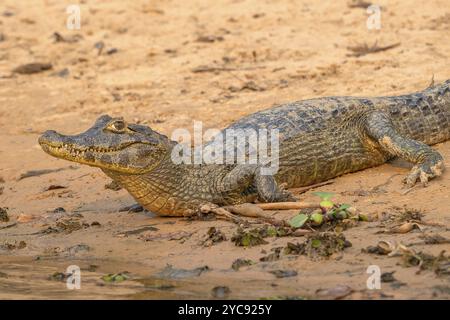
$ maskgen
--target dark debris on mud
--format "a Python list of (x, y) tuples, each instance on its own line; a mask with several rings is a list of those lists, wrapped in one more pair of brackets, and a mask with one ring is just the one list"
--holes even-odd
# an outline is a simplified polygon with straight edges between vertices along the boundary
[(79, 213), (67, 213), (65, 209), (60, 207), (51, 211), (52, 215), (49, 219), (55, 222), (49, 225), (38, 233), (42, 234), (46, 234), (61, 233), (69, 234), (76, 231), (88, 228), (95, 225), (99, 226), (100, 224), (97, 222), (92, 225), (82, 219), (85, 217)]
[(274, 237), (283, 237), (292, 234), (292, 229), (285, 227), (278, 227), (270, 226), (264, 225), (266, 226), (256, 228), (248, 229), (244, 229), (239, 227), (236, 232), (230, 240), (235, 243), (236, 246), (250, 247), (269, 243), (263, 238)]
[(335, 253), (343, 251), (344, 249), (352, 246), (351, 242), (347, 240), (343, 234), (339, 234), (327, 232), (323, 233), (319, 233), (307, 235), (304, 242), (295, 244), (290, 242), (284, 250), (285, 254), (301, 255), (305, 255), (313, 259), (318, 258), (328, 257)]
[(210, 227), (208, 230), (204, 240), (203, 240), (201, 244), (206, 247), (212, 246), (213, 245), (227, 240), (227, 239), (224, 233), (215, 227)]
[(263, 262), (271, 262), (279, 260), (280, 258), (283, 247), (275, 247), (277, 248), (272, 248), (270, 253), (267, 255), (260, 258), (260, 261)]
[(450, 256), (446, 255), (444, 250), (437, 256), (422, 252), (417, 253), (409, 252), (405, 252), (402, 256), (402, 262), (403, 266), (408, 267), (419, 267), (418, 273), (424, 270), (429, 270), (434, 272), (438, 276), (450, 276)]
[(12, 250), (23, 249), (28, 246), (26, 242), (22, 240), (17, 240), (19, 241), (4, 241), (4, 242), (0, 244), (0, 251), (3, 250), (10, 251)]
[(256, 263), (249, 259), (244, 259), (238, 258), (240, 259), (236, 259), (232, 264), (231, 268), (236, 271), (238, 271), (241, 267), (245, 266), (249, 266), (255, 264), (253, 263)]
[(9, 222), (10, 219), (9, 218), (7, 210), (9, 208), (4, 207), (0, 207), (0, 222)]
[(122, 189), (122, 185), (121, 187), (120, 184), (113, 180), (112, 181), (104, 185), (104, 188), (107, 189), (115, 191), (118, 191)]
[(192, 269), (181, 269), (175, 268), (171, 265), (167, 265), (162, 271), (157, 274), (157, 277), (161, 278), (172, 279), (180, 279), (200, 276), (201, 274), (210, 270), (209, 266), (204, 266)]

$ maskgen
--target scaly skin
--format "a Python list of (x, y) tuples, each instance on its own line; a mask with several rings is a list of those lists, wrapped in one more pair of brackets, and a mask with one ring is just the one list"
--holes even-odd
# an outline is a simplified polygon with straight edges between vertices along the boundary
[(105, 173), (124, 187), (145, 208), (160, 215), (183, 216), (194, 214), (204, 204), (224, 205), (248, 202), (256, 200), (268, 202), (292, 200), (292, 196), (277, 186), (282, 183), (290, 187), (304, 186), (323, 181), (347, 173), (379, 165), (394, 157), (400, 157), (415, 165), (404, 181), (409, 187), (419, 181), (424, 184), (430, 179), (442, 174), (444, 169), (443, 158), (439, 153), (428, 146), (450, 139), (450, 79), (444, 83), (414, 94), (392, 97), (365, 98), (347, 97), (331, 97), (306, 100), (284, 105), (247, 116), (231, 125), (226, 129), (279, 129), (280, 136), (279, 171), (273, 176), (262, 176), (257, 165), (221, 164), (198, 165), (176, 164), (169, 157), (176, 143), (144, 126), (126, 123), (120, 118), (100, 117), (92, 128), (84, 133), (74, 136), (65, 136), (49, 130), (41, 136), (39, 141), (43, 149), (53, 156), (102, 168)]

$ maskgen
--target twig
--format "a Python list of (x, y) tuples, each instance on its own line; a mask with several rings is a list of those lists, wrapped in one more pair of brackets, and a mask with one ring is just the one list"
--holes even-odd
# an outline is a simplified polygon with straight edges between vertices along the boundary
[(398, 47), (401, 43), (395, 43), (390, 45), (384, 46), (378, 46), (377, 42), (375, 42), (373, 46), (368, 46), (365, 42), (363, 45), (359, 45), (351, 47), (348, 47), (348, 50), (352, 51), (354, 53), (349, 55), (350, 56), (358, 57), (366, 55), (372, 53), (376, 53), (384, 51)]
[(320, 208), (320, 205), (316, 203), (298, 202), (278, 202), (274, 203), (262, 203), (256, 204), (258, 207), (264, 210), (289, 210), (295, 209), (316, 208)]
[(241, 205), (228, 206), (224, 208), (235, 214), (247, 217), (261, 219), (266, 222), (276, 226), (284, 226), (288, 224), (285, 221), (279, 220), (264, 212), (258, 205), (249, 203), (239, 204)]
[(139, 228), (131, 230), (126, 231), (121, 233), (119, 233), (115, 236), (123, 237), (127, 237), (126, 236), (139, 234), (146, 231), (156, 231), (160, 230), (152, 225), (147, 225), (149, 226), (143, 226)]
[(85, 174), (84, 174), (80, 176), (73, 178), (67, 180), (69, 181), (74, 181), (84, 177), (87, 176), (91, 175), (91, 173), (87, 173)]
[(17, 223), (13, 223), (5, 226), (0, 227), (0, 230), (9, 228), (13, 227), (17, 225)]
[(363, 0), (357, 0), (359, 1), (354, 1), (347, 6), (350, 8), (361, 8), (365, 9), (369, 7), (371, 4), (371, 2), (367, 2)]
[(239, 224), (243, 223), (243, 220), (237, 216), (231, 213), (227, 210), (223, 208), (210, 205), (203, 205), (199, 210), (203, 213), (209, 213), (209, 212), (213, 213), (218, 216), (222, 217), (237, 224)]
[(71, 166), (60, 168), (52, 169), (32, 170), (26, 172), (20, 175), (17, 181), (19, 181), (26, 178), (44, 175), (46, 174), (58, 172), (65, 170), (72, 169), (79, 169), (79, 167), (73, 166), (71, 164)]
[(191, 70), (194, 73), (204, 73), (208, 72), (227, 71), (231, 71), (248, 70), (261, 69), (265, 68), (264, 66), (248, 67), (234, 68), (218, 66), (212, 66), (203, 65), (196, 67)]
[(412, 186), (413, 187), (408, 188), (402, 192), (401, 193), (402, 195), (406, 195), (407, 194), (418, 187), (417, 183), (416, 185)]
[(267, 214), (260, 208), (256, 204), (246, 203), (245, 204), (230, 206), (222, 207), (218, 207), (210, 205), (204, 205), (199, 209), (203, 213), (213, 213), (218, 217), (233, 222), (240, 225), (243, 224), (249, 224), (249, 222), (241, 218), (237, 215), (254, 218), (262, 220), (267, 223), (277, 226), (286, 226), (288, 225), (285, 221), (276, 219), (271, 216)]
[(327, 180), (329, 181), (326, 181), (315, 184), (308, 186), (297, 188), (295, 188), (291, 189), (292, 192), (296, 194), (302, 194), (312, 189), (327, 185), (333, 184), (336, 181), (332, 180)]
[(428, 88), (430, 88), (434, 87), (435, 83), (434, 74), (432, 74), (432, 77), (429, 85)]

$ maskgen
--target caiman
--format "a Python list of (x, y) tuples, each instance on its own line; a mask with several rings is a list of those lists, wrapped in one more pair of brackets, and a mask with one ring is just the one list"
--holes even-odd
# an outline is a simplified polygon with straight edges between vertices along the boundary
[(242, 118), (225, 129), (279, 129), (279, 170), (273, 175), (262, 175), (257, 164), (197, 164), (175, 163), (171, 158), (171, 152), (178, 143), (144, 125), (128, 123), (121, 118), (113, 118), (107, 115), (100, 116), (89, 130), (78, 135), (63, 135), (53, 131), (47, 131), (39, 138), (39, 142), (45, 152), (56, 157), (99, 168), (128, 191), (143, 208), (160, 215), (173, 216), (188, 216), (198, 212), (200, 206), (207, 205), (223, 206), (255, 201), (272, 202), (291, 200), (293, 196), (280, 185), (290, 188), (310, 185), (348, 173), (379, 165), (395, 157), (403, 158), (414, 165), (404, 181), (409, 188), (417, 183), (426, 184), (429, 179), (442, 175), (444, 168), (443, 156), (429, 146), (450, 139), (450, 79), (443, 83), (431, 86), (422, 91), (406, 95), (368, 98), (356, 97), (325, 97), (289, 103), (258, 112)]

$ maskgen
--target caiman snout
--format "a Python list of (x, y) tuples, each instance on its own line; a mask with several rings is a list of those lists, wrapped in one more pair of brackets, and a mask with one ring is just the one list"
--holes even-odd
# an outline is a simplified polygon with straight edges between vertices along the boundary
[(50, 145), (63, 143), (63, 141), (62, 136), (55, 131), (53, 130), (47, 130), (39, 137), (38, 142), (41, 146), (44, 144)]

